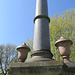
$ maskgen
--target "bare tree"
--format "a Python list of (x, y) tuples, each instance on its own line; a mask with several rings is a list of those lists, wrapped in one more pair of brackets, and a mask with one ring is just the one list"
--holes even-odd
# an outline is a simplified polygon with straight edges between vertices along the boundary
[(17, 56), (16, 45), (10, 44), (6, 45), (0, 45), (0, 70), (3, 75), (6, 75), (7, 73), (7, 68), (10, 63), (13, 62), (17, 61)]

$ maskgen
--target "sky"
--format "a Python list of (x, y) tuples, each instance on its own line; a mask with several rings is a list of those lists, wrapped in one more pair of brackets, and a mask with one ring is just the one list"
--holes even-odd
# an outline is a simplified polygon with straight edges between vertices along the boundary
[[(14, 44), (18, 46), (22, 44), (26, 39), (27, 41), (27, 38), (31, 39), (34, 35), (34, 25), (33, 20), (35, 16), (36, 2), (36, 0), (0, 0), (0, 44)], [(69, 10), (75, 8), (75, 0), (48, 0), (48, 11), (50, 18), (53, 17), (57, 12), (59, 16), (61, 13), (62, 15), (62, 11), (63, 12), (69, 9)]]

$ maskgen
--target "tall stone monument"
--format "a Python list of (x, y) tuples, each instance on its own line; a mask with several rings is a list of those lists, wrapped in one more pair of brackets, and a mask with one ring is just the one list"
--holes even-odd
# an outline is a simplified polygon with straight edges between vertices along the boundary
[(48, 13), (47, 0), (36, 0), (36, 15), (34, 19), (35, 26), (34, 30), (34, 34), (33, 47), (32, 59), (29, 61), (36, 61), (47, 60), (51, 60), (53, 55), (52, 54), (50, 48), (50, 41), (49, 28), (50, 18), (48, 17)]
[[(34, 19), (35, 26), (34, 31), (33, 49), (33, 51), (31, 55), (33, 57), (27, 62), (23, 63), (26, 58), (24, 58), (23, 57), (24, 54), (24, 57), (28, 57), (26, 56), (27, 54), (30, 50), (30, 48), (24, 44), (18, 47), (17, 48), (18, 52), (19, 50), (18, 54), (20, 54), (19, 57), (19, 59), (20, 63), (12, 63), (8, 66), (7, 70), (8, 68), (8, 75), (75, 75), (75, 62), (72, 62), (67, 59), (69, 59), (68, 54), (67, 56), (67, 52), (65, 56), (65, 52), (64, 54), (63, 52), (62, 56), (64, 56), (68, 57), (68, 58), (66, 58), (64, 57), (64, 61), (57, 61), (52, 59), (52, 55), (53, 56), (50, 49), (50, 41), (49, 28), (50, 18), (48, 17), (48, 13), (47, 0), (36, 0), (36, 15)], [(66, 53), (66, 49), (67, 49), (71, 42), (70, 41), (70, 40), (62, 38), (63, 39), (59, 38), (61, 39), (57, 41), (55, 45), (60, 49), (60, 54), (62, 49), (62, 53), (64, 48), (64, 53), (65, 51)], [(68, 41), (69, 43), (69, 44), (67, 47), (67, 43)], [(69, 48), (68, 50), (70, 51)], [(64, 44), (65, 42), (66, 44)], [(60, 48), (61, 46), (62, 48)]]

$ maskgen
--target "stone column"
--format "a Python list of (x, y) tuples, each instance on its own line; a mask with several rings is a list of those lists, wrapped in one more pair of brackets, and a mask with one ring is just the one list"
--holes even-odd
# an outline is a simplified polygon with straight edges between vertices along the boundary
[(32, 59), (30, 60), (34, 61), (43, 60), (47, 60), (51, 59), (53, 55), (52, 54), (50, 51), (50, 41), (49, 28), (50, 18), (48, 17), (48, 13), (47, 0), (36, 0), (36, 15), (34, 19), (35, 26), (34, 31), (34, 35), (33, 46)]

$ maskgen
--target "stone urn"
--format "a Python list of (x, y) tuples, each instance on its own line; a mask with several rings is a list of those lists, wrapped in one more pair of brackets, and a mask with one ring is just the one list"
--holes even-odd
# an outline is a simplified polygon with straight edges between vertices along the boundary
[(62, 56), (64, 63), (70, 62), (69, 57), (71, 53), (70, 48), (70, 46), (74, 43), (72, 41), (66, 38), (62, 37), (61, 36), (59, 40), (55, 42), (55, 46), (58, 47), (60, 55)]
[(26, 60), (28, 53), (30, 50), (30, 49), (24, 42), (23, 44), (17, 47), (18, 55), (19, 62), (24, 62)]

